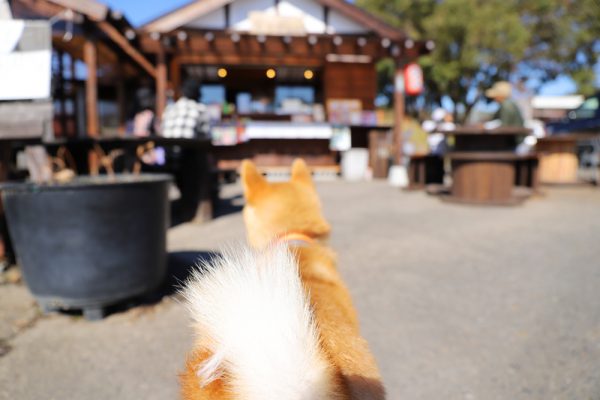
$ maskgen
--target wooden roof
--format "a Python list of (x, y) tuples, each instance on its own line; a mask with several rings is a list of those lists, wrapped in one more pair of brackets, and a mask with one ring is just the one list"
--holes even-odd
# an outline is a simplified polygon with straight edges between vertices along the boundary
[(102, 21), (106, 19), (109, 11), (109, 8), (105, 5), (94, 0), (48, 0), (50, 2), (85, 15), (90, 19), (94, 21)]
[(89, 19), (95, 21), (101, 21), (107, 19), (109, 8), (105, 5), (94, 0), (13, 0), (11, 6), (15, 18), (52, 18), (68, 9)]
[[(208, 14), (218, 9), (234, 2), (236, 0), (195, 0), (162, 16), (159, 17), (144, 25), (141, 29), (148, 32), (153, 32), (166, 33), (180, 28), (190, 22)], [(313, 0), (322, 5), (338, 12), (347, 18), (372, 31), (381, 37), (396, 40), (404, 39), (406, 36), (403, 32), (389, 25), (380, 19), (360, 8), (343, 0)]]
[[(138, 66), (151, 76), (156, 78), (156, 69), (148, 60), (125, 36), (124, 31), (133, 27), (121, 16), (114, 18), (109, 7), (95, 0), (14, 0), (11, 5), (15, 18), (38, 18), (49, 19), (61, 15), (63, 19), (70, 19), (77, 23), (81, 23), (86, 20), (91, 21), (96, 30), (100, 32), (108, 46), (116, 49), (125, 54)], [(72, 39), (73, 43), (67, 47), (72, 54), (78, 52), (77, 46), (82, 44), (82, 40)], [(69, 9), (71, 13), (65, 13)]]

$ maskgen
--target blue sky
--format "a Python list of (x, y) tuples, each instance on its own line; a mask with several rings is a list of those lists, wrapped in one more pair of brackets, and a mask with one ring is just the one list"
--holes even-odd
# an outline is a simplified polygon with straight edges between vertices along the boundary
[(122, 11), (134, 26), (138, 26), (169, 11), (191, 2), (191, 0), (109, 0), (100, 0), (113, 9)]
[[(101, 0), (112, 8), (122, 11), (134, 26), (139, 26), (169, 11), (191, 2), (191, 0), (169, 0), (171, 1), (159, 0)], [(569, 94), (575, 92), (576, 88), (572, 81), (567, 77), (558, 77), (560, 78), (543, 86), (540, 90), (540, 94), (555, 95)], [(600, 86), (600, 64), (596, 68), (598, 80)]]

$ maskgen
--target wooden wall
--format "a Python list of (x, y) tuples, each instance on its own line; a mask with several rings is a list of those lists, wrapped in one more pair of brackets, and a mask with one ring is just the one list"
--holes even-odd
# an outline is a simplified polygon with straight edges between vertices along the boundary
[(375, 65), (372, 63), (365, 64), (337, 63), (326, 63), (324, 70), (324, 89), (325, 101), (328, 99), (357, 99), (362, 101), (363, 110), (374, 110), (374, 102), (377, 90), (377, 79)]

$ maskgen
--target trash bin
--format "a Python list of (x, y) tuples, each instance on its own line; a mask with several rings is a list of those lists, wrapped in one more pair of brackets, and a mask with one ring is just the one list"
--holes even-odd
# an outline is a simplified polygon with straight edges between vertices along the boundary
[(368, 149), (360, 148), (353, 148), (344, 152), (343, 151), (341, 162), (341, 172), (344, 179), (351, 181), (356, 181), (365, 179), (367, 173), (369, 158), (369, 154)]

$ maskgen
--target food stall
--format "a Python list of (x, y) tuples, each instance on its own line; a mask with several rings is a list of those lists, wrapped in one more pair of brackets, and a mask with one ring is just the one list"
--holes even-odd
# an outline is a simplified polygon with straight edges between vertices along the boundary
[[(192, 2), (145, 25), (137, 34), (142, 51), (155, 57), (157, 69), (158, 114), (164, 109), (169, 97), (178, 98), (180, 84), (189, 78), (199, 79), (203, 84), (198, 99), (209, 107), (213, 124), (215, 151), (221, 168), (235, 168), (243, 158), (252, 158), (262, 167), (288, 166), (291, 158), (301, 156), (313, 167), (331, 168), (338, 165), (338, 152), (354, 146), (368, 146), (369, 131), (377, 129), (399, 133), (399, 129), (374, 109), (377, 86), (375, 63), (382, 58), (391, 57), (397, 61), (399, 77), (407, 63), (433, 48), (433, 42), (417, 42), (350, 3), (340, 0), (222, 0)], [(401, 103), (397, 108), (396, 120), (400, 120), (403, 107)]]

